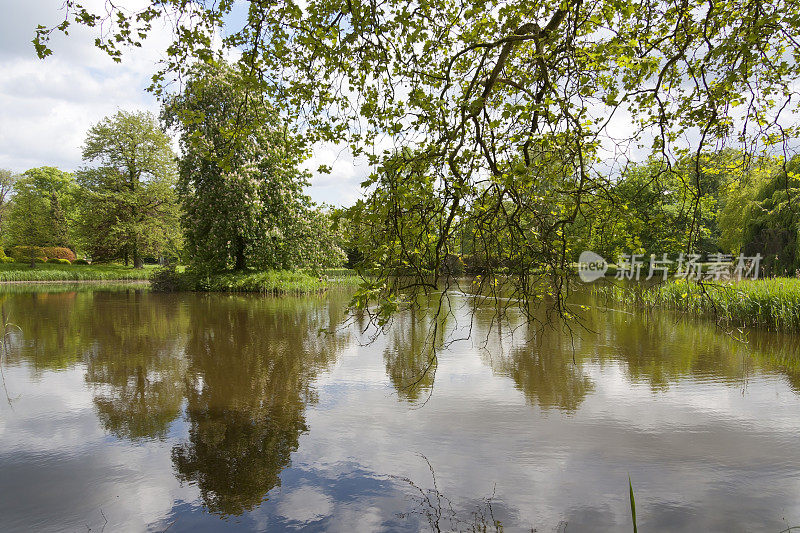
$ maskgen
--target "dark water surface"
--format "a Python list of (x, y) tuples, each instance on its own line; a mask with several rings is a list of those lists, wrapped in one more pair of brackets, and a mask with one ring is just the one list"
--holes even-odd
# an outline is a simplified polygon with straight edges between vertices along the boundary
[(421, 313), (404, 315), (372, 342), (363, 322), (344, 323), (346, 295), (298, 298), (150, 293), (142, 288), (115, 290), (53, 288), (31, 292), (18, 289), (0, 295), (10, 328), (3, 364), (4, 388), (0, 393), (0, 531), (188, 531), (305, 529), (334, 531), (428, 530), (470, 530), (501, 523), (505, 531), (631, 531), (628, 475), (635, 490), (640, 531), (778, 531), (800, 523), (800, 377), (798, 337), (751, 333), (744, 344), (711, 323), (681, 321), (672, 314), (648, 318), (597, 308), (585, 312), (591, 331), (506, 326), (489, 331), (494, 311), (474, 308), (474, 301), (457, 299), (442, 327), (451, 339), (465, 336), (474, 311), (471, 339), (452, 342), (431, 367), (424, 349), (432, 320)]

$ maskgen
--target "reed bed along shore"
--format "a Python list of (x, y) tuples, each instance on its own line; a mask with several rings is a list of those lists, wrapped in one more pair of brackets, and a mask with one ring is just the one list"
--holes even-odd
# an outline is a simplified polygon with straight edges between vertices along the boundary
[(97, 265), (65, 265), (45, 263), (39, 264), (32, 268), (28, 265), (20, 263), (1, 263), (0, 268), (0, 282), (46, 282), (79, 281), (123, 281), (148, 280), (155, 267), (150, 266), (140, 269), (113, 264)]
[(226, 292), (256, 293), (278, 295), (297, 295), (323, 292), (334, 286), (341, 287), (358, 285), (361, 280), (352, 270), (342, 269), (331, 269), (316, 273), (310, 270), (281, 270), (230, 272), (207, 275), (172, 269), (165, 269), (155, 272), (151, 279), (151, 285), (154, 290), (167, 292), (176, 291)]
[(727, 281), (704, 281), (699, 283), (694, 281), (676, 280), (648, 287), (639, 286), (609, 285), (596, 288), (594, 293), (634, 306), (648, 308), (656, 307), (672, 309), (694, 315), (711, 317), (731, 326), (764, 328), (777, 331), (800, 332), (800, 278), (770, 278), (757, 280)]

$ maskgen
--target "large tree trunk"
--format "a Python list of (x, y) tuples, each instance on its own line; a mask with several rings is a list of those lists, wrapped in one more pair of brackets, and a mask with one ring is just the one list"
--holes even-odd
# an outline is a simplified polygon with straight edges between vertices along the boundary
[(139, 249), (138, 243), (134, 242), (133, 247), (133, 264), (134, 268), (139, 269), (143, 268), (143, 260), (140, 254)]
[(237, 236), (235, 244), (236, 244), (235, 257), (235, 270), (244, 270), (246, 267), (246, 263), (244, 250), (245, 246), (244, 240), (241, 236)]

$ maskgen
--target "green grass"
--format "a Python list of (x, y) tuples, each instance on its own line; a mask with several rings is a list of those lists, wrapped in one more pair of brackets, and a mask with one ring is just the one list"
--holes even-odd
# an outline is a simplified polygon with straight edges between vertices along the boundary
[(171, 291), (232, 292), (283, 295), (317, 293), (322, 292), (332, 287), (355, 286), (360, 282), (360, 278), (352, 270), (342, 269), (324, 270), (318, 275), (306, 269), (292, 271), (282, 270), (235, 272), (203, 275), (177, 269), (177, 272), (160, 271), (152, 279), (154, 290)]
[(119, 265), (110, 264), (96, 265), (82, 265), (38, 264), (33, 268), (24, 263), (0, 263), (0, 282), (47, 282), (123, 280), (127, 281), (140, 280), (147, 280), (156, 267), (149, 265), (142, 269), (136, 269)]
[(731, 283), (698, 284), (684, 281), (673, 282), (661, 285), (648, 292), (649, 296), (654, 304), (688, 311), (693, 314), (714, 316), (734, 325), (749, 327), (760, 327), (784, 331), (797, 331), (800, 327), (800, 279), (792, 278), (773, 278), (758, 280), (747, 280)]
[(710, 316), (730, 325), (745, 327), (757, 327), (780, 331), (800, 331), (800, 279), (792, 278), (772, 278), (757, 280), (744, 280), (737, 282), (705, 282), (701, 284), (683, 280), (673, 281), (647, 288), (639, 286), (632, 287), (612, 286), (602, 288), (599, 292), (615, 299), (649, 307), (658, 307), (674, 309), (698, 316)]

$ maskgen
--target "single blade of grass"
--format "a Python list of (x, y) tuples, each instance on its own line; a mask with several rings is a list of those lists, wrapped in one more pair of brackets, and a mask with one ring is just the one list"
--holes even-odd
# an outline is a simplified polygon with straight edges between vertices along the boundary
[(637, 533), (637, 527), (636, 510), (634, 494), (630, 477), (629, 475), (629, 487), (630, 501), (633, 530), (634, 533)]

